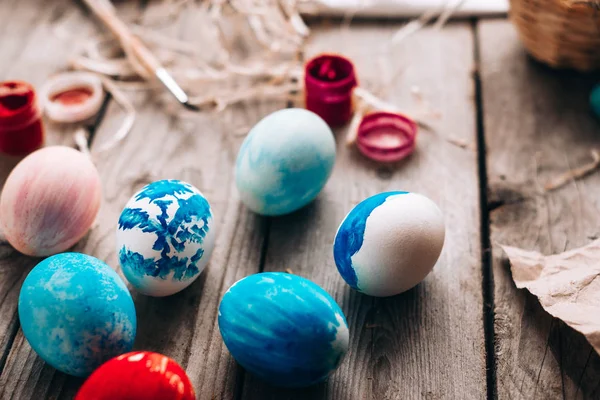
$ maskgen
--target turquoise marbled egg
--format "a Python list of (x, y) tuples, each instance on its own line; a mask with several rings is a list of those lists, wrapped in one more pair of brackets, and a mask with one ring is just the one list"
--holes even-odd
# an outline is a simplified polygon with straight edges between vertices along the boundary
[(286, 214), (299, 209), (314, 200), (325, 185), (332, 171), (335, 160), (335, 142), (331, 129), (319, 116), (305, 109), (292, 108), (277, 111), (265, 117), (254, 126), (243, 143), (238, 155), (236, 165), (236, 183), (242, 202), (251, 210), (262, 215), (276, 216)]
[(21, 325), (26, 339), (38, 355), (50, 365), (67, 374), (78, 376), (86, 376), (103, 363), (111, 358), (131, 350), (136, 333), (136, 315), (133, 300), (124, 282), (108, 265), (93, 257), (78, 253), (62, 253), (43, 260), (27, 275), (20, 292), (18, 310)]
[(283, 273), (262, 273), (249, 276), (232, 285), (224, 296), (220, 304), (218, 321), (222, 337), (231, 354), (241, 366), (262, 379), (276, 386), (289, 387), (303, 387), (317, 383), (327, 378), (338, 366), (349, 345), (349, 330), (344, 314), (337, 304), (328, 293), (316, 284), (306, 279), (295, 275)]

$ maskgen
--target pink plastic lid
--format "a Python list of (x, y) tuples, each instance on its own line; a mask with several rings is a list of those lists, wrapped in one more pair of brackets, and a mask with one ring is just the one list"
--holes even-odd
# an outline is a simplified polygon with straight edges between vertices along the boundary
[(392, 162), (397, 161), (411, 154), (414, 150), (417, 131), (417, 124), (411, 119), (401, 114), (388, 112), (373, 112), (364, 116), (358, 128), (357, 141), (357, 146), (360, 152), (367, 157), (377, 161), (386, 162)]
[(357, 83), (354, 66), (350, 60), (339, 55), (331, 54), (321, 54), (308, 61), (305, 66), (305, 72), (304, 76), (306, 101), (306, 108), (322, 117), (330, 126), (339, 126), (348, 122), (352, 114), (352, 92)]

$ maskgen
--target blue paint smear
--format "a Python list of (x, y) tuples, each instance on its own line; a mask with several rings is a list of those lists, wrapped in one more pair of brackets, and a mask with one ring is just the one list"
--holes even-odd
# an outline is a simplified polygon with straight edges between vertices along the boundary
[[(209, 228), (209, 221), (212, 217), (209, 203), (205, 198), (193, 190), (192, 186), (184, 182), (176, 180), (160, 180), (146, 186), (135, 196), (136, 200), (148, 199), (160, 209), (161, 213), (154, 219), (140, 208), (124, 208), (118, 222), (118, 229), (127, 230), (138, 228), (147, 233), (152, 233), (157, 236), (152, 249), (161, 252), (161, 259), (145, 258), (140, 253), (132, 251), (123, 246), (119, 251), (119, 258), (129, 281), (142, 282), (127, 271), (129, 270), (139, 274), (165, 279), (174, 271), (173, 279), (180, 280), (186, 280), (195, 276), (199, 271), (196, 265), (204, 253), (204, 249), (199, 249), (193, 257), (179, 257), (175, 254), (184, 252), (187, 243), (203, 243)], [(168, 221), (168, 208), (173, 202), (171, 196), (175, 197), (177, 202), (177, 209), (174, 216)], [(177, 196), (193, 194), (186, 199)], [(173, 250), (175, 255), (170, 257)]]
[(383, 192), (365, 199), (356, 206), (351, 211), (346, 217), (339, 228), (334, 241), (334, 258), (339, 272), (345, 281), (354, 289), (360, 290), (356, 273), (352, 264), (352, 258), (362, 247), (367, 220), (373, 210), (385, 202), (388, 197), (396, 195), (406, 194), (409, 192), (401, 191), (391, 191), (389, 192)]
[[(325, 379), (336, 369), (348, 347), (347, 325), (343, 312), (327, 292), (313, 282), (295, 275), (280, 273), (261, 273), (246, 277), (232, 286), (222, 299), (219, 309), (219, 327), (224, 341), (232, 356), (247, 370), (262, 379), (276, 386), (289, 387), (300, 387), (309, 386)], [(336, 335), (342, 337), (337, 343)]]
[(194, 193), (192, 186), (184, 182), (177, 180), (161, 180), (150, 183), (137, 193), (135, 197), (137, 201), (148, 198), (151, 202), (165, 197), (168, 195), (184, 194), (189, 193)]
[(192, 278), (197, 275), (199, 271), (196, 265), (204, 253), (204, 249), (199, 249), (191, 258), (174, 256), (157, 260), (153, 258), (145, 258), (137, 252), (132, 251), (123, 246), (119, 252), (119, 262), (131, 271), (127, 273), (127, 278), (134, 286), (143, 284), (141, 277), (148, 276), (165, 279), (172, 273), (174, 273), (172, 279), (179, 280), (186, 280)]
[(108, 265), (93, 257), (78, 253), (62, 253), (43, 260), (28, 274), (22, 286), (19, 297), (18, 310), (20, 322), (25, 336), (30, 345), (41, 358), (55, 368), (67, 374), (85, 377), (107, 360), (123, 353), (131, 351), (136, 333), (136, 315), (133, 300), (123, 281)]

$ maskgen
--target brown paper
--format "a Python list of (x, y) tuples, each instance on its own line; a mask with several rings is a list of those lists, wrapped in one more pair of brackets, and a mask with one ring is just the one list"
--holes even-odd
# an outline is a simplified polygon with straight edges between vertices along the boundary
[(584, 335), (596, 351), (600, 354), (600, 279), (597, 279), (600, 274), (600, 238), (583, 247), (561, 253), (555, 255), (545, 256), (539, 253), (508, 246), (501, 246), (506, 253), (510, 261), (513, 280), (518, 288), (526, 288), (537, 297), (545, 310), (553, 316), (562, 320), (567, 324)]

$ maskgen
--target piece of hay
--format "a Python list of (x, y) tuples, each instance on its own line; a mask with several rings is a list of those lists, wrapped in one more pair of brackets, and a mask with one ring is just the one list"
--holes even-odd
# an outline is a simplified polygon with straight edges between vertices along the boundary
[(549, 182), (544, 185), (544, 189), (547, 191), (555, 190), (564, 186), (569, 182), (577, 180), (582, 178), (590, 174), (600, 168), (600, 154), (597, 149), (591, 151), (592, 160), (591, 162), (579, 167), (572, 169), (561, 174), (556, 177)]

